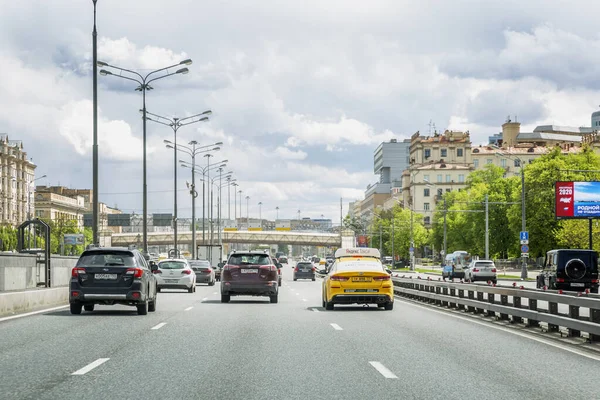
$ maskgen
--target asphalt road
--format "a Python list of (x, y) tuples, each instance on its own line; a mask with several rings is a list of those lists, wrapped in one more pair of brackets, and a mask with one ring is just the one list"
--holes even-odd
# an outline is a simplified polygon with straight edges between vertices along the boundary
[(156, 312), (143, 316), (136, 315), (135, 308), (99, 306), (95, 312), (72, 317), (67, 309), (0, 322), (0, 398), (9, 399), (360, 399), (585, 399), (600, 398), (596, 373), (600, 366), (600, 356), (590, 358), (441, 311), (397, 300), (393, 312), (370, 307), (339, 306), (328, 312), (321, 308), (320, 281), (291, 281), (291, 267), (286, 267), (278, 304), (270, 304), (267, 298), (236, 297), (228, 304), (220, 304), (219, 287), (199, 286), (194, 295), (182, 291), (162, 292), (159, 296)]

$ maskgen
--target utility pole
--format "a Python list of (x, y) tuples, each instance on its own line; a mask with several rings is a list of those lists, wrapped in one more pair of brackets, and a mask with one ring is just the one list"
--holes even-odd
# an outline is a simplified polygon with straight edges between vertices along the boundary
[(489, 209), (488, 194), (486, 194), (485, 197), (485, 259), (489, 261)]
[[(526, 232), (526, 215), (525, 194), (525, 184), (524, 165), (524, 161), (520, 160), (521, 171), (522, 199), (522, 232)], [(522, 263), (521, 280), (526, 280), (528, 275), (526, 257), (522, 255)]]
[(93, 4), (93, 19), (94, 19), (92, 36), (93, 38), (93, 189), (92, 222), (92, 233), (93, 237), (92, 241), (94, 245), (99, 245), (99, 236), (98, 231), (99, 219), (99, 195), (98, 172), (98, 115), (97, 84), (97, 69), (98, 65), (97, 54), (97, 41), (96, 18), (96, 6), (97, 0), (92, 0)]
[(445, 197), (444, 198), (444, 220), (443, 239), (443, 247), (444, 257), (446, 257), (447, 253), (447, 205)]

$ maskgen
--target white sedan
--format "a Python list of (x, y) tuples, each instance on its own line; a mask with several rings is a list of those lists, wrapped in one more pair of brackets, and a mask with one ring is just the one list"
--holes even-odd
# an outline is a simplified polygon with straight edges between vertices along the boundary
[(183, 289), (191, 293), (195, 292), (196, 284), (196, 276), (189, 263), (186, 259), (167, 259), (159, 262), (158, 265), (158, 270), (154, 271), (157, 279), (157, 289), (159, 292), (163, 289)]

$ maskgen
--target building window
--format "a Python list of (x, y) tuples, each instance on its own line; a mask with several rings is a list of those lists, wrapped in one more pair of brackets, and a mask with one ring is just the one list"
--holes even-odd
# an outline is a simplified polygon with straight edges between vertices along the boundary
[(477, 169), (479, 165), (479, 161), (480, 160), (477, 159), (473, 160), (473, 164), (475, 169)]
[(429, 149), (425, 149), (424, 151), (424, 155), (425, 159), (427, 159), (431, 157), (431, 150)]
[(438, 196), (442, 196), (443, 194), (443, 189), (437, 189), (437, 194)]
[(501, 165), (504, 169), (505, 168), (507, 164), (507, 160), (506, 159), (502, 159), (501, 161)]
[(440, 156), (444, 158), (447, 157), (447, 150), (446, 148), (442, 148), (440, 151)]
[(430, 190), (429, 188), (425, 188), (424, 191), (424, 197), (429, 197), (430, 195)]
[(430, 180), (429, 175), (425, 175), (423, 176), (424, 180), (424, 181), (429, 182), (430, 182)]
[(424, 224), (429, 225), (430, 223), (430, 218), (431, 217), (427, 216), (425, 217), (424, 218)]
[(446, 191), (446, 193), (450, 193), (451, 191), (451, 189), (447, 188)]
[(446, 177), (446, 181), (447, 183), (451, 183), (452, 182), (451, 175), (447, 174)]
[(438, 174), (437, 177), (437, 182), (439, 183), (443, 182), (442, 175), (443, 174)]
[(514, 162), (514, 167), (520, 167), (520, 161), (519, 159), (515, 159)]
[(459, 174), (458, 179), (458, 180), (460, 183), (464, 183), (465, 181), (465, 175), (463, 174)]
[(424, 203), (424, 209), (425, 211), (429, 211), (430, 209), (430, 203)]
[(493, 163), (493, 159), (487, 159), (486, 162), (486, 164), (492, 164)]
[(457, 157), (463, 157), (463, 150), (462, 148), (458, 148), (457, 151)]

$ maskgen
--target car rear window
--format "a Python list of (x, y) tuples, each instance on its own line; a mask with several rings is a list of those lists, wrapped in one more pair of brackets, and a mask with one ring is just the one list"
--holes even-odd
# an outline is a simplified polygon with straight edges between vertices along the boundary
[(77, 265), (80, 266), (134, 266), (135, 263), (133, 254), (129, 252), (107, 251), (94, 251), (96, 252), (84, 253), (79, 259)]
[(494, 267), (494, 263), (490, 261), (486, 261), (488, 262), (477, 262), (476, 261), (475, 266), (482, 267)]
[(191, 262), (190, 264), (193, 268), (197, 268), (206, 269), (210, 268), (210, 263), (206, 261), (207, 262)]
[(228, 264), (233, 265), (268, 265), (272, 264), (269, 256), (264, 254), (237, 254), (230, 256)]
[(376, 272), (384, 271), (383, 266), (380, 262), (370, 261), (342, 261), (338, 263), (337, 270), (340, 271), (378, 271)]
[(176, 261), (163, 261), (158, 264), (159, 269), (184, 269), (186, 265), (184, 262)]
[(310, 263), (298, 263), (297, 266), (300, 267), (312, 267), (312, 264)]

